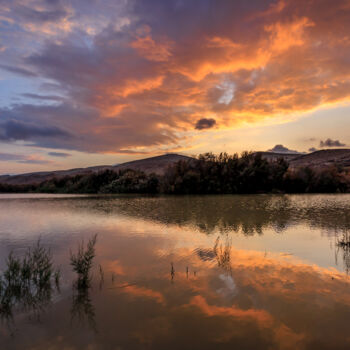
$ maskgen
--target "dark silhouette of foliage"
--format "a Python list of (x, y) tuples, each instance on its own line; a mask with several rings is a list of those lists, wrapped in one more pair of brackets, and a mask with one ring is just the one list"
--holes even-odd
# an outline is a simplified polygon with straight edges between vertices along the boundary
[(258, 153), (243, 152), (240, 156), (236, 154), (230, 155), (226, 153), (215, 154), (207, 153), (200, 155), (197, 159), (181, 160), (174, 164), (169, 166), (164, 175), (148, 174), (138, 170), (126, 169), (118, 171), (107, 170), (85, 174), (50, 179), (38, 185), (22, 186), (0, 185), (0, 192), (31, 192), (56, 193), (105, 193), (109, 194), (128, 193), (138, 193), (195, 194), (238, 194), (261, 193), (323, 193), (350, 192), (350, 176), (346, 169), (335, 166), (323, 169), (316, 169), (308, 167), (302, 167), (295, 169), (290, 169), (287, 161), (282, 158), (275, 160), (267, 160)]

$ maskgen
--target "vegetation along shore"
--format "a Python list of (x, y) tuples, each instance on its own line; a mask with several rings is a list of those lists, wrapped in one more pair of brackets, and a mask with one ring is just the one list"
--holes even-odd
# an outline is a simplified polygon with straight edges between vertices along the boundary
[(223, 153), (216, 155), (209, 153), (203, 154), (196, 158), (182, 157), (164, 166), (164, 171), (156, 171), (152, 172), (152, 168), (145, 169), (136, 167), (131, 163), (122, 167), (106, 167), (93, 171), (68, 174), (63, 176), (52, 176), (40, 182), (20, 184), (14, 184), (0, 181), (0, 192), (68, 193), (91, 194), (145, 193), (154, 194), (228, 194), (263, 193), (350, 193), (350, 173), (348, 167), (336, 162), (322, 167), (315, 167), (307, 165), (303, 159), (300, 166), (295, 166), (295, 160), (290, 161), (283, 157), (266, 158), (262, 153), (244, 152), (240, 155)]

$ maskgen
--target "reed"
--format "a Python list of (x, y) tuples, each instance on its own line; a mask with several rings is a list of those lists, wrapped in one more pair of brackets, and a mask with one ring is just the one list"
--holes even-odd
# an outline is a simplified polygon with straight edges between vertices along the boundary
[(84, 240), (78, 246), (78, 250), (74, 255), (71, 251), (70, 262), (71, 266), (73, 267), (73, 271), (76, 272), (77, 276), (76, 287), (79, 289), (90, 288), (91, 276), (90, 272), (93, 265), (93, 260), (95, 256), (95, 247), (97, 240), (97, 235), (94, 235), (88, 242), (85, 248)]
[(50, 250), (42, 246), (39, 239), (37, 243), (33, 248), (29, 248), (23, 257), (15, 256), (13, 252), (9, 254), (4, 271), (0, 275), (0, 316), (3, 318), (9, 318), (12, 314), (13, 307), (20, 306), (24, 309), (38, 311), (42, 305), (46, 303), (51, 299), (52, 283), (55, 282), (57, 290), (59, 289), (60, 275), (58, 271), (53, 266)]

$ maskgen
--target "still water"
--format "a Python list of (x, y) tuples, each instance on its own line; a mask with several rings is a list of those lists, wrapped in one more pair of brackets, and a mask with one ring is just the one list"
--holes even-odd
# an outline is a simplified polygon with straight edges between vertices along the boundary
[[(308, 195), (190, 196), (176, 197), (103, 196), (23, 195), (0, 195), (0, 269), (4, 268), (9, 251), (20, 256), (39, 239), (45, 247), (50, 247), (55, 265), (61, 266), (62, 276), (59, 291), (53, 291), (49, 301), (33, 310), (18, 307), (11, 317), (0, 317), (0, 349), (66, 350), (85, 349), (241, 349), (350, 349), (349, 321), (350, 317), (350, 253), (336, 245), (338, 240), (350, 230), (350, 195)], [(74, 298), (73, 284), (74, 275), (69, 264), (70, 250), (74, 250), (82, 239), (86, 240), (98, 233), (92, 287), (83, 299)]]

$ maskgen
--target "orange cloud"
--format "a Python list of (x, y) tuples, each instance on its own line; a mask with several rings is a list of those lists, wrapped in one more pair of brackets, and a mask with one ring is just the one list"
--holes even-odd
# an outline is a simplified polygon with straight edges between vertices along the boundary
[[(15, 67), (3, 64), (3, 68), (22, 75), (27, 71), (32, 72), (33, 79), (37, 76), (55, 82), (66, 97), (61, 104), (80, 115), (57, 115), (55, 107), (47, 108), (41, 113), (19, 110), (18, 105), (11, 107), (16, 118), (27, 118), (32, 124), (61, 124), (76, 136), (70, 140), (56, 140), (52, 147), (100, 152), (111, 152), (142, 147), (147, 151), (162, 147), (177, 149), (185, 144), (190, 144), (201, 131), (195, 129), (197, 121), (201, 119), (215, 120), (216, 132), (222, 128), (237, 128), (243, 125), (289, 121), (306, 112), (332, 105), (350, 102), (350, 70), (348, 53), (350, 48), (350, 10), (346, 0), (335, 0), (330, 7), (327, 0), (304, 2), (300, 0), (275, 1), (258, 4), (247, 3), (238, 8), (235, 2), (219, 2), (215, 8), (220, 15), (213, 18), (203, 4), (195, 6), (191, 1), (177, 8), (173, 3), (159, 4), (154, 0), (146, 4), (136, 1), (135, 10), (125, 9), (116, 26), (110, 23), (102, 29), (89, 31), (79, 42), (75, 42), (77, 17), (77, 9), (60, 6), (33, 11), (9, 7), (4, 14), (11, 19), (23, 18), (28, 37), (37, 31), (31, 24), (53, 27), (66, 33), (64, 39), (38, 42), (38, 50), (23, 53), (24, 59)], [(86, 13), (84, 17), (84, 28), (93, 26)], [(99, 24), (109, 16), (107, 10), (99, 18)], [(42, 141), (35, 138), (34, 145), (41, 145)], [(6, 40), (1, 44), (8, 48), (10, 43)], [(66, 21), (73, 24), (64, 28)], [(82, 123), (82, 114), (88, 115)]]
[(137, 50), (138, 53), (149, 60), (159, 62), (167, 61), (170, 57), (172, 55), (170, 50), (171, 48), (171, 44), (166, 42), (164, 43), (157, 43), (149, 36), (144, 37), (138, 37), (135, 41), (131, 42), (130, 46)]
[(208, 304), (204, 297), (198, 295), (198, 296), (193, 297), (188, 306), (194, 306), (200, 309), (204, 313), (209, 316), (228, 316), (237, 318), (243, 321), (248, 319), (257, 322), (262, 326), (268, 328), (272, 326), (273, 320), (270, 314), (263, 310), (250, 309), (246, 310), (241, 309), (233, 306), (229, 307), (222, 307)]
[(125, 287), (121, 290), (132, 296), (136, 297), (140, 297), (145, 298), (143, 297), (154, 299), (157, 303), (164, 304), (164, 299), (163, 295), (159, 292), (148, 288), (143, 287), (139, 287), (135, 285), (129, 285)]

